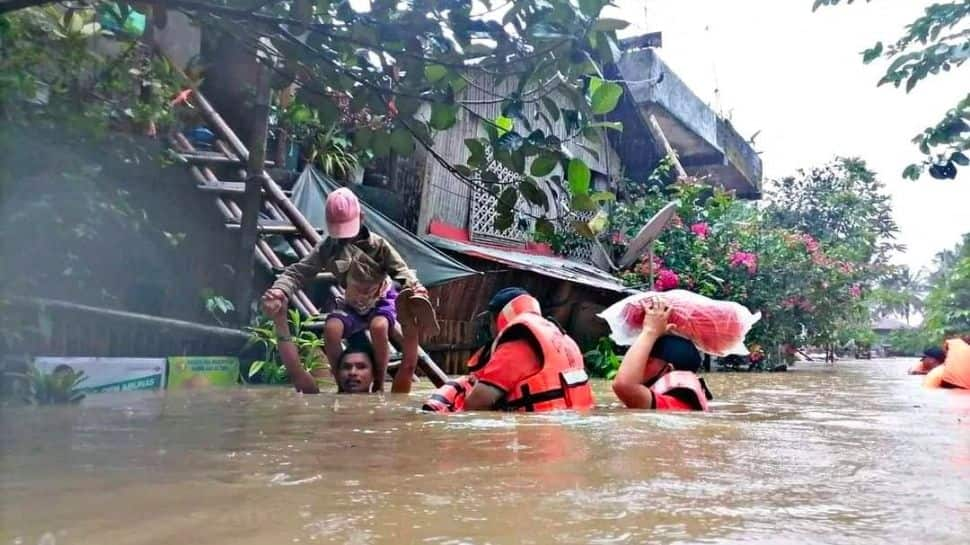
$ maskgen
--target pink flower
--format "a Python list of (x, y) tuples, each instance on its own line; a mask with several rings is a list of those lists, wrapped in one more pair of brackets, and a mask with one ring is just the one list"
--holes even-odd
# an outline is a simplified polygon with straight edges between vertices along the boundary
[(679, 276), (672, 269), (663, 268), (659, 270), (654, 286), (654, 289), (658, 291), (666, 291), (672, 289), (677, 288), (679, 284)]
[(802, 234), (801, 239), (805, 246), (807, 250), (811, 253), (816, 253), (819, 249), (819, 244), (814, 238), (807, 234)]
[(852, 298), (857, 299), (861, 297), (862, 293), (862, 289), (860, 284), (856, 283), (849, 287), (849, 293)]
[(820, 266), (827, 266), (832, 264), (832, 260), (820, 252), (816, 251), (811, 254), (813, 264)]
[(845, 274), (851, 274), (853, 271), (853, 265), (847, 262), (840, 262), (839, 265), (840, 270)]
[(757, 271), (758, 259), (756, 254), (742, 251), (734, 251), (729, 258), (729, 262), (732, 267), (742, 267), (746, 268), (749, 274), (753, 275)]
[(691, 225), (690, 229), (692, 233), (696, 236), (701, 239), (705, 239), (710, 235), (710, 230), (709, 225), (705, 222), (698, 222)]

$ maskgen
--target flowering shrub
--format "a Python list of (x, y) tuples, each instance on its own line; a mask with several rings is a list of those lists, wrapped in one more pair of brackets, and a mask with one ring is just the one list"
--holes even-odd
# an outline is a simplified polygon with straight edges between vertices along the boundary
[[(627, 243), (651, 216), (673, 199), (678, 201), (677, 213), (654, 245), (655, 256), (652, 265), (654, 290), (688, 289), (709, 297), (739, 302), (764, 316), (749, 334), (749, 341), (763, 347), (763, 354), (774, 354), (780, 345), (833, 344), (850, 340), (848, 336), (868, 329), (867, 289), (881, 276), (885, 261), (884, 242), (895, 229), (895, 224), (884, 222), (878, 183), (865, 177), (871, 174), (852, 160), (840, 160), (820, 171), (835, 178), (856, 176), (868, 183), (874, 198), (860, 201), (869, 208), (861, 210), (837, 204), (822, 210), (816, 201), (828, 195), (824, 192), (813, 195), (813, 208), (810, 213), (785, 208), (788, 202), (799, 203), (798, 195), (782, 195), (760, 208), (699, 180), (682, 180), (666, 188), (653, 187), (635, 201), (615, 205), (603, 243), (616, 259), (623, 255)], [(619, 276), (630, 285), (646, 289), (650, 286), (650, 265), (646, 256)], [(847, 214), (856, 228), (828, 237), (829, 226), (811, 224), (814, 213), (842, 226)], [(802, 180), (804, 187), (816, 188), (812, 180)], [(868, 209), (881, 216), (867, 219), (865, 214)]]

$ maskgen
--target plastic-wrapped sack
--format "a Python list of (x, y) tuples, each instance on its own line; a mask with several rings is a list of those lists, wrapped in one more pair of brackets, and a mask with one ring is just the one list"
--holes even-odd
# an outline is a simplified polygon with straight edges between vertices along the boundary
[(606, 320), (611, 329), (611, 340), (620, 345), (629, 346), (634, 342), (642, 329), (644, 313), (638, 302), (655, 295), (661, 296), (671, 307), (669, 322), (676, 326), (675, 333), (692, 341), (700, 351), (719, 357), (730, 355), (749, 355), (744, 339), (749, 330), (760, 318), (760, 312), (752, 314), (746, 307), (735, 302), (719, 301), (685, 290), (672, 290), (664, 292), (647, 292), (628, 297), (607, 308), (597, 316)]

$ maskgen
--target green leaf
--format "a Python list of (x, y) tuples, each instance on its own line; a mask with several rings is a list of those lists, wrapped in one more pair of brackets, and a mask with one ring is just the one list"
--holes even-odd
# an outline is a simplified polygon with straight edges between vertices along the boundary
[(514, 216), (510, 211), (505, 213), (500, 213), (496, 215), (493, 224), (496, 230), (503, 232), (511, 228), (514, 221)]
[(570, 209), (574, 211), (580, 212), (595, 211), (599, 209), (599, 206), (591, 199), (589, 195), (583, 194), (575, 194), (570, 201)]
[(499, 197), (495, 208), (501, 213), (511, 212), (518, 200), (518, 193), (516, 189), (512, 187), (508, 187), (503, 190)]
[(449, 87), (454, 95), (457, 95), (463, 91), (468, 86), (468, 82), (461, 76), (458, 76), (451, 79), (449, 83)]
[(517, 173), (521, 173), (525, 171), (525, 155), (519, 151), (496, 149), (494, 154), (495, 160)]
[(420, 109), (421, 101), (413, 97), (399, 96), (394, 99), (398, 112), (400, 117), (407, 118), (412, 117)]
[(544, 207), (544, 208), (548, 206), (548, 201), (546, 193), (542, 191), (535, 180), (526, 176), (519, 182), (518, 187), (519, 191), (522, 195), (529, 203)]
[(605, 4), (604, 0), (579, 0), (580, 12), (590, 18), (597, 16), (600, 12)]
[(249, 369), (248, 376), (249, 378), (253, 378), (264, 366), (267, 361), (261, 360), (257, 360), (252, 363)]
[(518, 133), (512, 132), (507, 132), (501, 136), (496, 143), (495, 149), (505, 151), (518, 151), (522, 146), (525, 140)]
[(440, 103), (433, 103), (430, 122), (431, 127), (437, 130), (447, 130), (456, 124), (457, 120), (457, 114), (458, 106)]
[(594, 114), (601, 115), (609, 113), (615, 109), (623, 93), (623, 88), (618, 84), (611, 82), (603, 82), (595, 91), (592, 95), (591, 102), (591, 107)]
[(536, 220), (534, 231), (540, 234), (544, 237), (550, 237), (554, 236), (556, 230), (554, 224), (545, 218), (540, 218)]
[(588, 195), (591, 178), (591, 172), (587, 165), (580, 159), (574, 158), (569, 162), (567, 170), (567, 178), (571, 195)]
[(498, 130), (497, 135), (500, 139), (504, 135), (512, 130), (514, 126), (514, 120), (508, 117), (499, 115), (493, 122), (497, 129)]
[(587, 91), (590, 97), (594, 96), (596, 92), (600, 89), (605, 82), (602, 78), (596, 77), (590, 77)]
[(609, 18), (601, 18), (597, 20), (592, 29), (594, 31), (607, 32), (621, 30), (629, 26), (629, 22), (624, 20)]
[(390, 137), (390, 143), (391, 147), (396, 154), (403, 156), (409, 156), (415, 150), (415, 143), (411, 134), (411, 133), (402, 127), (395, 128)]
[(908, 93), (913, 89), (920, 79), (917, 75), (913, 75), (908, 79), (906, 83), (905, 90)]
[(465, 139), (464, 142), (470, 153), (467, 163), (471, 168), (484, 168), (485, 150), (484, 144), (479, 139)]
[(951, 155), (950, 160), (958, 165), (962, 166), (966, 166), (970, 165), (970, 160), (964, 153), (960, 152), (955, 152)]
[(872, 48), (866, 50), (862, 52), (863, 58), (863, 63), (868, 64), (880, 56), (883, 50), (883, 45), (881, 41), (875, 44)]
[(425, 67), (424, 71), (426, 79), (433, 84), (438, 82), (444, 78), (447, 75), (448, 71), (446, 67), (432, 64)]
[(531, 165), (531, 175), (538, 177), (544, 177), (551, 173), (559, 163), (559, 158), (557, 154), (549, 153), (543, 153), (534, 159)]
[(543, 96), (541, 100), (545, 109), (552, 117), (555, 122), (558, 122), (561, 116), (559, 107), (554, 100), (547, 96)]
[(596, 192), (590, 195), (590, 198), (595, 202), (599, 204), (610, 202), (614, 202), (616, 199), (616, 195), (610, 192), (602, 191), (600, 192)]

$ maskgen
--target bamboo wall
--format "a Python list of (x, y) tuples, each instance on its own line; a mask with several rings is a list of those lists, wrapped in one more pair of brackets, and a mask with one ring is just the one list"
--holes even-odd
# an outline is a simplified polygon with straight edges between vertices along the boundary
[(591, 315), (621, 298), (620, 294), (587, 288), (570, 282), (553, 279), (523, 270), (510, 270), (499, 263), (458, 255), (454, 256), (469, 266), (486, 274), (452, 282), (429, 289), (432, 302), (436, 307), (442, 328), (439, 335), (423, 341), (422, 345), (445, 372), (452, 374), (463, 374), (467, 372), (466, 362), (475, 350), (475, 332), (472, 321), (475, 316), (486, 309), (488, 302), (497, 290), (513, 286), (524, 288), (539, 300), (546, 315), (553, 316), (581, 346), (594, 342), (601, 336), (608, 334), (604, 323), (588, 319)]

